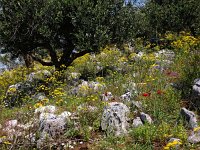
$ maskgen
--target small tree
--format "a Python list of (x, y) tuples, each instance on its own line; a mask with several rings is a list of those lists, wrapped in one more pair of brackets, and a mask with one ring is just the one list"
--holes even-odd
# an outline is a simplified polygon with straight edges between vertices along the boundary
[[(98, 52), (100, 48), (107, 44), (116, 43), (120, 44), (132, 38), (134, 34), (134, 28), (132, 19), (134, 9), (130, 6), (124, 5), (124, 0), (104, 0), (106, 1), (98, 0), (75, 0), (77, 1), (69, 0), (14, 0), (10, 1), (6, 0), (0, 0), (0, 43), (3, 50), (1, 51), (11, 53), (13, 57), (23, 56), (25, 58), (30, 58), (41, 63), (42, 65), (51, 66), (55, 65), (56, 69), (61, 69), (62, 64), (68, 66), (78, 57), (82, 56), (87, 53), (94, 52)], [(44, 61), (43, 57), (44, 55), (49, 56)], [(24, 59), (28, 61), (26, 66), (30, 65), (29, 59)]]

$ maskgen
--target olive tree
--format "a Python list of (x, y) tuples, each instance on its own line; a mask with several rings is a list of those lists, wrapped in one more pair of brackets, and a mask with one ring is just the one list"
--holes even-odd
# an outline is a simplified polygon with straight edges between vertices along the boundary
[(48, 66), (54, 66), (59, 70), (63, 64), (68, 66), (77, 58), (91, 52), (97, 52), (105, 45), (113, 43), (118, 44), (126, 42), (134, 36), (134, 29), (133, 22), (134, 9), (129, 5), (124, 5), (124, 0), (108, 0), (104, 1), (100, 0), (55, 0), (0, 0), (0, 45), (3, 52), (8, 52), (12, 54), (13, 58), (20, 56), (23, 56), (27, 66), (30, 66), (32, 60), (39, 62), (43, 65)]

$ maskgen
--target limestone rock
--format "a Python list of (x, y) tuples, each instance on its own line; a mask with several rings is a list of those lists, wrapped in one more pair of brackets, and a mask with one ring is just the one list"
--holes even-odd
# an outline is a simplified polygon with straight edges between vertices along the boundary
[(199, 78), (194, 80), (193, 89), (200, 98), (200, 78)]
[(6, 96), (15, 94), (17, 91), (18, 90), (21, 88), (22, 84), (23, 83), (16, 83), (18, 84), (11, 85), (9, 86), (7, 92), (6, 91)]
[(120, 100), (124, 102), (130, 102), (131, 100), (131, 92), (128, 92), (120, 96)]
[(161, 71), (167, 70), (169, 67), (170, 69), (170, 67), (173, 63), (173, 61), (169, 60), (157, 60), (155, 63), (156, 70), (157, 69)]
[(188, 110), (185, 108), (181, 108), (180, 115), (181, 113), (181, 115), (185, 120), (186, 122), (187, 120), (187, 124), (188, 124), (190, 128), (194, 128), (198, 126), (198, 125), (197, 121), (196, 116), (193, 112)]
[(30, 73), (27, 78), (27, 81), (31, 82), (39, 80), (43, 80), (51, 76), (52, 76), (51, 72), (47, 70), (41, 70), (39, 71)]
[(11, 120), (5, 123), (6, 124), (6, 128), (11, 129), (11, 128), (15, 128), (18, 124), (18, 120)]
[(59, 118), (65, 118), (66, 119), (72, 116), (72, 113), (67, 111), (62, 112), (60, 115), (56, 116)]
[(161, 58), (159, 59), (172, 60), (175, 58), (175, 53), (171, 50), (165, 49), (163, 49), (155, 53), (156, 57)]
[(50, 137), (54, 138), (58, 137), (64, 133), (64, 129), (66, 128), (66, 120), (63, 118), (57, 117), (59, 118), (50, 118), (43, 120), (40, 124), (40, 128), (39, 128), (41, 132), (41, 137), (45, 137), (45, 134), (49, 134), (50, 136)]
[(198, 133), (195, 133), (188, 137), (188, 142), (194, 144), (195, 144), (200, 142), (200, 132), (196, 132)]
[(27, 135), (26, 134), (25, 139), (26, 139), (32, 143), (35, 143), (36, 141), (36, 134), (31, 133)]
[(44, 121), (45, 120), (52, 119), (56, 119), (56, 115), (51, 113), (48, 113), (44, 112), (46, 113), (41, 113), (39, 117), (39, 121), (40, 123)]
[(34, 114), (35, 112), (35, 114), (46, 113), (55, 113), (56, 109), (56, 107), (51, 105), (47, 105), (49, 106), (43, 106), (36, 109), (35, 110)]
[(109, 133), (113, 133), (116, 136), (122, 135), (127, 133), (127, 130), (129, 126), (128, 121), (128, 116), (129, 112), (130, 112), (128, 107), (122, 103), (116, 102), (110, 102), (104, 109), (101, 121), (101, 126), (102, 130), (106, 131), (109, 135)]
[(137, 118), (133, 120), (133, 125), (132, 123), (133, 127), (138, 127), (143, 125), (143, 123), (141, 119), (139, 118), (141, 117), (137, 117)]
[(153, 121), (151, 117), (147, 114), (146, 114), (143, 112), (140, 113), (140, 118), (143, 123), (149, 123), (149, 124), (153, 123)]
[(61, 115), (56, 115), (52, 113), (41, 113), (39, 119), (39, 127), (40, 137), (38, 141), (37, 139), (37, 148), (40, 148), (45, 144), (46, 140), (50, 141), (54, 141), (55, 139), (61, 137), (59, 136), (63, 135), (65, 130), (66, 130), (67, 124), (68, 124), (70, 120), (70, 116), (73, 115), (69, 112), (66, 111), (60, 114)]
[(1, 130), (6, 133), (7, 136), (6, 137), (7, 140), (12, 140), (15, 138), (13, 137), (18, 137), (24, 135), (24, 132), (23, 132), (16, 128), (18, 128), (18, 120), (10, 120), (6, 122), (5, 125), (6, 127)]
[(200, 108), (200, 78), (197, 78), (196, 80), (195, 78), (192, 88), (191, 100), (194, 107), (198, 109)]
[(39, 93), (38, 93), (31, 97), (37, 101), (40, 101), (44, 99), (47, 99), (46, 95), (44, 95), (46, 94), (41, 92)]

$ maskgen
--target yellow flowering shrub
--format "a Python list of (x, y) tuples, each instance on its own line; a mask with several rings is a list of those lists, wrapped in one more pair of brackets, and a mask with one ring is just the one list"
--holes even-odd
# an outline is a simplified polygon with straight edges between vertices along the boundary
[[(25, 81), (26, 80), (26, 76), (28, 72), (29, 71), (25, 68), (23, 67), (20, 67), (16, 68), (12, 70), (8, 70), (3, 72), (1, 76), (0, 74), (0, 100), (1, 102), (4, 97), (7, 90), (10, 85), (13, 85), (19, 82)], [(15, 88), (11, 88), (10, 87), (9, 92), (16, 92), (16, 89)]]
[[(65, 93), (63, 88), (59, 87), (54, 88), (53, 86), (49, 91), (49, 95), (52, 99), (54, 103), (55, 102), (56, 105), (62, 105), (63, 103), (63, 97), (67, 96), (66, 95), (66, 93)], [(43, 104), (45, 104), (49, 102), (47, 101), (44, 103), (43, 101), (46, 99), (42, 100), (42, 105)]]
[(78, 58), (73, 61), (73, 64), (76, 64), (77, 66), (83, 64), (84, 64), (89, 61), (90, 57), (90, 55), (89, 54), (85, 54), (85, 55)]
[(171, 44), (174, 49), (181, 50), (185, 53), (188, 53), (194, 49), (195, 49), (196, 46), (200, 44), (200, 39), (189, 34), (190, 33), (181, 32), (181, 34), (175, 38), (173, 42)]
[(165, 34), (165, 38), (168, 40), (174, 40), (176, 36), (174, 35), (176, 34), (173, 34), (169, 32)]
[(51, 94), (52, 97), (55, 98), (61, 97), (65, 95), (65, 93), (63, 89), (61, 88), (56, 88)]

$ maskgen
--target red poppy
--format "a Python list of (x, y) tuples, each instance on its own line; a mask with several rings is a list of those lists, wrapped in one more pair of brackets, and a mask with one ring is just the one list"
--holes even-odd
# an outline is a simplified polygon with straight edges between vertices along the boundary
[(151, 93), (143, 93), (142, 96), (147, 97), (149, 97)]

